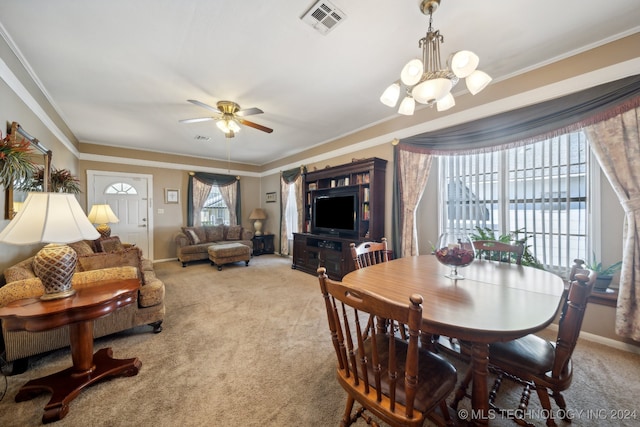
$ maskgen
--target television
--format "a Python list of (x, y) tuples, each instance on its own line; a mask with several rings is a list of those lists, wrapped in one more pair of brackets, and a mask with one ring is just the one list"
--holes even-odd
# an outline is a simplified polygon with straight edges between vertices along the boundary
[(314, 193), (312, 209), (312, 233), (317, 234), (325, 234), (348, 237), (358, 236), (358, 194), (357, 189), (350, 189), (346, 190), (336, 189), (330, 189), (326, 190), (319, 190)]

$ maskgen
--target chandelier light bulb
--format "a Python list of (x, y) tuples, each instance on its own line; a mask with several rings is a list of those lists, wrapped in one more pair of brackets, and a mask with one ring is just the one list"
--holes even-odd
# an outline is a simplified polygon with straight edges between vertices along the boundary
[(463, 50), (455, 53), (450, 56), (449, 64), (452, 71), (456, 76), (460, 78), (464, 78), (468, 76), (475, 71), (479, 63), (479, 57), (471, 51)]
[(404, 66), (401, 72), (401, 79), (402, 83), (408, 86), (412, 86), (419, 82), (422, 76), (424, 71), (424, 67), (422, 61), (418, 59), (412, 59)]
[(396, 82), (385, 89), (383, 93), (380, 98), (380, 100), (383, 104), (393, 108), (397, 103), (399, 98), (400, 92), (400, 85)]
[(429, 104), (446, 96), (452, 88), (452, 84), (451, 80), (444, 78), (435, 78), (433, 79), (426, 80), (415, 86), (412, 90), (412, 95), (416, 101), (425, 104)]
[(483, 90), (493, 79), (487, 74), (479, 70), (476, 70), (468, 76), (465, 80), (467, 88), (472, 95), (476, 94)]
[(415, 102), (414, 98), (410, 96), (406, 96), (402, 101), (399, 108), (398, 112), (399, 114), (408, 115), (413, 115), (415, 110)]
[(440, 111), (445, 111), (455, 106), (455, 100), (452, 94), (448, 93), (447, 95), (436, 102), (437, 111), (442, 112)]

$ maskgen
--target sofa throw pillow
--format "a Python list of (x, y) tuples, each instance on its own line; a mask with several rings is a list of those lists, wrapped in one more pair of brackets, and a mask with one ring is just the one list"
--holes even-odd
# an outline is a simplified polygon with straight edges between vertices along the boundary
[(224, 230), (223, 226), (219, 225), (217, 226), (204, 226), (205, 231), (206, 235), (206, 241), (209, 242), (215, 242), (224, 240), (223, 232)]
[(100, 252), (107, 252), (105, 253), (113, 252), (122, 251), (124, 248), (118, 236), (112, 236), (108, 237), (102, 238), (97, 241), (97, 246)]
[(234, 226), (229, 226), (227, 233), (227, 240), (240, 240), (241, 236), (242, 228), (242, 226), (238, 225)]
[(200, 240), (198, 236), (192, 228), (187, 227), (183, 227), (183, 232), (187, 237), (191, 245), (199, 244)]
[(129, 266), (138, 268), (138, 274), (141, 281), (144, 285), (144, 277), (142, 267), (142, 254), (138, 247), (131, 247), (118, 252), (106, 253), (105, 252), (92, 254), (84, 257), (79, 257), (78, 262), (77, 271), (90, 271), (116, 267)]
[[(182, 227), (182, 231), (188, 237), (192, 244), (196, 244), (205, 242), (207, 238), (204, 228), (205, 227), (199, 226), (195, 227)], [(193, 236), (196, 236), (198, 241), (196, 242)], [(193, 234), (188, 232), (187, 230), (193, 231)]]
[(93, 254), (94, 252), (93, 248), (85, 241), (81, 241), (75, 242), (67, 244), (73, 249), (74, 249), (78, 256), (79, 257)]

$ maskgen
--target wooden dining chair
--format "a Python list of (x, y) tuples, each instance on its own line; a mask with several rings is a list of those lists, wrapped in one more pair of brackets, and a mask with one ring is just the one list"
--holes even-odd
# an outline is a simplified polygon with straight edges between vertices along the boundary
[(363, 268), (383, 262), (387, 262), (389, 260), (387, 244), (387, 239), (383, 237), (380, 242), (364, 242), (356, 246), (355, 243), (350, 243), (350, 247), (352, 258), (354, 263), (355, 269)]
[[(526, 411), (531, 391), (536, 390), (542, 407), (548, 415), (546, 426), (557, 426), (552, 417), (549, 389), (557, 405), (566, 416), (566, 403), (561, 392), (569, 388), (572, 380), (573, 367), (571, 357), (578, 340), (588, 299), (596, 280), (597, 273), (584, 267), (584, 260), (576, 259), (570, 275), (570, 286), (562, 307), (556, 341), (552, 343), (533, 334), (511, 341), (494, 343), (489, 346), (489, 370), (497, 374), (490, 396), (490, 404), (493, 409), (506, 413), (495, 405), (495, 399), (504, 378), (516, 381), (524, 386), (517, 411), (507, 411), (515, 416), (515, 420), (519, 425), (530, 426), (521, 415)], [(467, 396), (466, 390), (471, 380), (471, 369), (469, 369), (457, 392), (451, 407), (455, 409), (461, 399)]]
[(476, 257), (482, 259), (493, 260), (521, 265), (525, 247), (523, 243), (511, 244), (501, 242), (492, 240), (477, 240), (473, 242), (473, 244), (476, 251)]
[[(337, 360), (337, 379), (348, 395), (345, 411), (340, 426), (349, 426), (359, 418), (363, 418), (368, 424), (377, 426), (376, 420), (369, 413), (392, 426), (422, 426), (427, 417), (438, 424), (443, 425), (451, 422), (445, 399), (456, 386), (456, 369), (442, 357), (419, 347), (419, 331), (422, 319), (422, 296), (415, 294), (409, 298), (406, 305), (397, 303), (368, 292), (347, 287), (327, 277), (325, 268), (321, 267), (318, 271), (320, 287), (325, 302), (330, 333)], [(364, 333), (369, 322), (377, 323), (377, 319), (385, 319), (392, 324), (407, 324), (409, 331), (409, 339), (405, 341), (392, 334), (381, 332), (375, 326), (368, 335)], [(352, 414), (356, 400), (362, 407)], [(442, 414), (437, 414), (435, 410), (439, 405)]]

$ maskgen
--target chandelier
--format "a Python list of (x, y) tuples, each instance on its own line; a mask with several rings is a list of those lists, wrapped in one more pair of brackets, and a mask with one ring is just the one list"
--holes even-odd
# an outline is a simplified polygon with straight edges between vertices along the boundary
[(412, 59), (401, 70), (400, 79), (392, 84), (385, 90), (380, 98), (381, 102), (390, 107), (395, 107), (400, 97), (402, 88), (406, 92), (398, 110), (398, 114), (413, 115), (415, 110), (415, 101), (431, 106), (435, 104), (438, 111), (444, 111), (454, 106), (455, 102), (451, 89), (464, 77), (468, 91), (474, 95), (484, 89), (492, 80), (490, 76), (477, 69), (479, 58), (472, 52), (464, 50), (453, 53), (448, 59), (446, 68), (442, 68), (440, 57), (440, 44), (445, 40), (438, 30), (434, 31), (432, 25), (432, 16), (440, 4), (440, 0), (421, 0), (420, 7), (422, 13), (429, 16), (429, 26), (426, 36), (419, 40), (419, 46), (422, 50), (422, 59)]

